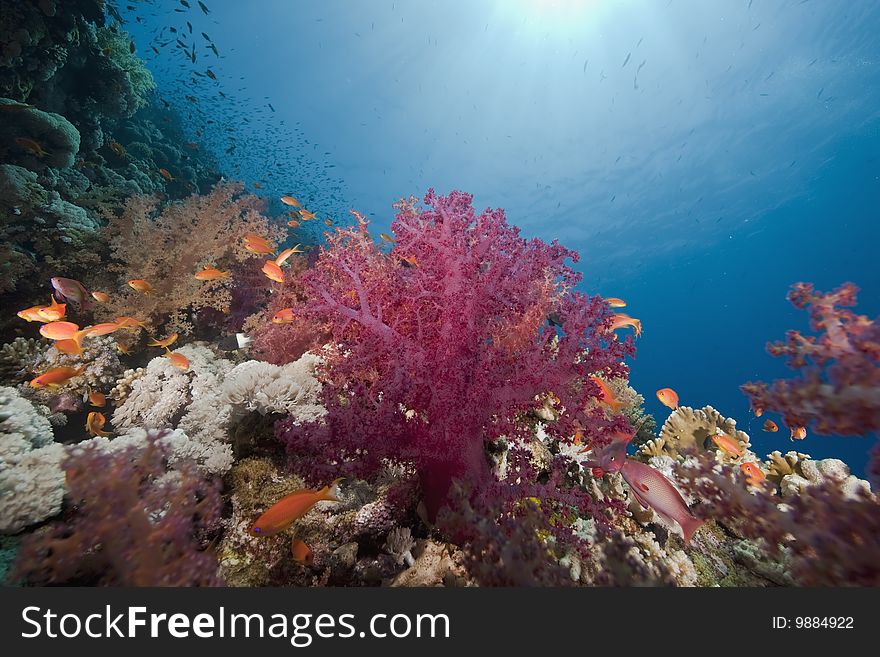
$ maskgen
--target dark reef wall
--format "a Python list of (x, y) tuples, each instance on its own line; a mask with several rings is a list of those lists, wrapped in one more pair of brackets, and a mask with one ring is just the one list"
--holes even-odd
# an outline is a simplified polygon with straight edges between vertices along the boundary
[[(6, 308), (20, 309), (37, 302), (46, 303), (53, 275), (77, 278), (104, 261), (107, 249), (100, 232), (108, 214), (117, 213), (130, 195), (147, 193), (173, 199), (209, 189), (220, 177), (210, 156), (185, 135), (178, 119), (156, 95), (154, 78), (137, 54), (137, 48), (117, 21), (105, 18), (105, 3), (100, 0), (0, 0), (0, 273), (0, 303)], [(22, 323), (11, 312), (0, 319), (0, 343), (15, 337)]]

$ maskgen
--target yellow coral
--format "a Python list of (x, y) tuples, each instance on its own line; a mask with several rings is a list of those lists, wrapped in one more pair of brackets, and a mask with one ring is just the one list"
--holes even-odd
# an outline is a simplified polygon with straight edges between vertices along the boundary
[(779, 450), (768, 454), (768, 459), (766, 463), (767, 477), (770, 480), (779, 485), (786, 476), (794, 474), (803, 475), (801, 468), (803, 461), (810, 459), (809, 455), (800, 453), (795, 451), (789, 451), (783, 456)]

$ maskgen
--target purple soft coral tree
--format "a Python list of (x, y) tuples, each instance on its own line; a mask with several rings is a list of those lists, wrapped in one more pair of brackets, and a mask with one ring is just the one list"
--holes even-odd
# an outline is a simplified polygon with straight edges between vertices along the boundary
[(368, 476), (378, 469), (385, 458), (416, 464), (429, 513), (434, 514), (448, 502), (452, 483), (458, 479), (481, 498), (498, 494), (486, 450), (487, 444), (502, 439), (530, 438), (534, 429), (523, 419), (549, 399), (560, 416), (546, 428), (551, 438), (570, 442), (577, 429), (596, 445), (605, 444), (611, 431), (630, 429), (622, 417), (609, 418), (589, 401), (600, 393), (587, 376), (598, 373), (608, 378), (626, 375), (623, 357), (635, 353), (631, 341), (618, 342), (610, 331), (611, 313), (601, 297), (590, 297), (574, 290), (582, 278), (564, 263), (579, 256), (557, 244), (520, 238), (518, 229), (507, 224), (502, 209), (474, 213), (471, 196), (457, 191), (442, 197), (429, 190), (420, 209), (413, 200), (400, 203), (392, 228), (397, 240), (388, 253), (369, 237), (366, 219), (356, 213), (357, 225), (331, 234), (315, 266), (302, 276), (308, 299), (296, 311), (329, 326), (332, 347), (326, 351), (324, 402), (330, 414), (324, 423), (300, 425), (290, 420), (279, 423), (278, 434), (287, 444), (294, 468), (317, 484), (342, 475)]

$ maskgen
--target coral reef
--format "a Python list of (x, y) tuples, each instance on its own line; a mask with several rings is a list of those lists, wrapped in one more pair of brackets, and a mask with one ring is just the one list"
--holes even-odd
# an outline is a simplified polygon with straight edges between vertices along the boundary
[(73, 506), (65, 517), (25, 537), (21, 544), (13, 578), (32, 584), (87, 584), (125, 586), (164, 586), (217, 585), (222, 583), (217, 574), (217, 561), (205, 549), (211, 530), (215, 529), (219, 519), (220, 498), (217, 487), (206, 482), (191, 465), (180, 464), (173, 473), (166, 473), (164, 463), (166, 453), (153, 436), (145, 444), (108, 452), (92, 444), (72, 450), (63, 465)]
[(776, 562), (787, 562), (787, 573), (795, 584), (806, 586), (880, 586), (880, 552), (876, 538), (880, 525), (877, 499), (863, 490), (846, 491), (838, 480), (829, 477), (822, 482), (802, 488), (799, 494), (786, 498), (784, 505), (777, 496), (766, 488), (755, 490), (746, 486), (737, 472), (727, 465), (720, 465), (709, 459), (701, 459), (678, 469), (678, 480), (689, 494), (702, 500), (694, 509), (699, 516), (728, 524), (739, 535), (754, 541), (754, 545)]
[(271, 321), (274, 315), (281, 310), (297, 306), (305, 302), (306, 296), (300, 277), (305, 269), (305, 258), (297, 258), (285, 274), (285, 281), (279, 285), (271, 296), (265, 309), (248, 317), (243, 324), (243, 329), (253, 340), (249, 353), (254, 357), (274, 364), (281, 365), (297, 360), (302, 354), (327, 342), (329, 337), (321, 324), (314, 319), (295, 314), (293, 322), (275, 323)]
[(176, 367), (166, 358), (158, 356), (149, 362), (141, 375), (133, 379), (127, 378), (128, 394), (112, 415), (113, 426), (122, 433), (147, 429), (178, 429), (168, 437), (172, 444), (171, 456), (174, 460), (193, 458), (206, 473), (222, 474), (232, 466), (232, 447), (228, 444), (226, 430), (231, 410), (221, 399), (223, 379), (232, 368), (232, 363), (216, 356), (209, 348), (196, 344), (181, 347), (176, 351), (189, 358), (190, 368), (185, 371)]
[(641, 446), (638, 452), (642, 457), (648, 457), (665, 455), (676, 457), (682, 452), (694, 450), (713, 450), (722, 458), (731, 461), (731, 457), (715, 447), (711, 439), (717, 434), (724, 434), (743, 450), (743, 456), (733, 459), (737, 462), (754, 459), (749, 453), (750, 443), (748, 434), (736, 428), (736, 420), (721, 415), (717, 410), (709, 405), (699, 410), (684, 406), (673, 411), (664, 423), (657, 439), (648, 441)]
[(788, 331), (785, 342), (769, 343), (768, 352), (774, 356), (785, 356), (790, 367), (798, 371), (800, 377), (767, 383), (746, 383), (741, 389), (750, 397), (753, 408), (779, 412), (790, 427), (811, 427), (818, 434), (862, 435), (880, 430), (880, 325), (866, 316), (857, 315), (846, 308), (856, 305), (857, 287), (849, 282), (829, 293), (816, 292), (811, 284), (797, 283), (789, 292), (788, 299), (796, 308), (809, 310), (810, 328), (819, 335), (804, 335), (794, 330)]
[[(582, 410), (597, 391), (583, 383), (589, 374), (600, 373), (611, 378), (625, 374), (622, 358), (632, 351), (632, 344), (612, 339), (610, 309), (599, 297), (588, 297), (573, 290), (581, 278), (563, 262), (577, 255), (556, 244), (522, 240), (498, 209), (474, 213), (470, 196), (456, 191), (443, 198), (429, 191), (423, 208), (403, 203), (391, 227), (398, 239), (387, 254), (369, 236), (366, 219), (356, 214), (358, 225), (331, 234), (314, 267), (302, 276), (308, 299), (294, 311), (329, 326), (332, 348), (326, 351), (324, 404), (329, 412), (325, 423), (282, 423), (278, 429), (298, 469), (312, 482), (343, 475), (368, 476), (375, 473), (384, 459), (415, 462), (430, 514), (444, 506), (453, 480), (468, 480), (481, 494), (490, 492), (493, 480), (485, 449), (486, 443), (532, 431), (515, 420), (535, 408), (537, 397), (551, 391), (567, 411), (546, 429), (556, 440), (570, 441), (577, 427), (600, 443), (610, 426), (625, 427), (625, 419), (608, 420), (601, 411), (589, 414)], [(545, 319), (552, 310), (562, 319), (559, 331)]]
[(253, 411), (264, 415), (273, 413), (289, 415), (294, 422), (318, 422), (326, 413), (320, 402), (321, 385), (315, 377), (315, 369), (322, 360), (316, 355), (307, 352), (296, 361), (283, 366), (252, 360), (239, 364), (226, 374), (222, 388), (221, 400), (232, 407), (233, 418)]
[(56, 514), (60, 510), (65, 487), (64, 474), (59, 465), (64, 453), (63, 447), (53, 442), (53, 432), (49, 421), (13, 388), (0, 387), (0, 533), (14, 533), (29, 525)]
[(39, 172), (48, 167), (62, 169), (73, 165), (80, 148), (80, 135), (76, 127), (61, 115), (40, 110), (32, 106), (25, 106), (5, 98), (0, 98), (0, 114), (5, 118), (0, 127), (0, 158), (9, 166), (22, 167), (26, 170)]
[[(251, 232), (277, 241), (282, 234), (279, 228), (273, 227), (260, 211), (262, 203), (257, 197), (241, 194), (242, 184), (220, 183), (209, 194), (192, 196), (159, 210), (156, 197), (133, 196), (120, 216), (111, 216), (106, 231), (113, 260), (106, 271), (118, 275), (112, 281), (96, 279), (97, 287), (113, 290), (110, 301), (102, 306), (100, 318), (109, 319), (122, 315), (142, 317), (153, 327), (188, 334), (194, 331), (198, 313), (206, 308), (225, 313), (231, 308), (230, 280), (199, 281), (193, 277), (203, 266), (210, 265), (222, 269), (250, 258), (243, 245), (243, 236)], [(132, 279), (147, 280), (155, 291), (147, 295), (129, 288), (125, 282)]]

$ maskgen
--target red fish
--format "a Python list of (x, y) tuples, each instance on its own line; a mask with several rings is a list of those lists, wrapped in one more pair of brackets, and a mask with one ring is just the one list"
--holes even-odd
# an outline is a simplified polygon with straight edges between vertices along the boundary
[(778, 432), (778, 425), (770, 419), (764, 421), (763, 430), (766, 432)]
[(170, 360), (172, 365), (182, 370), (188, 370), (190, 366), (190, 363), (188, 359), (184, 354), (177, 352), (172, 352), (166, 348), (166, 353), (162, 355)]
[(806, 428), (802, 426), (797, 427), (790, 427), (790, 440), (805, 440), (807, 433)]
[(50, 305), (37, 310), (37, 314), (43, 321), (52, 322), (60, 320), (64, 318), (66, 314), (66, 304), (59, 304), (53, 296), (50, 300)]
[(639, 319), (633, 318), (626, 314), (622, 313), (618, 313), (613, 316), (612, 320), (611, 331), (627, 327), (632, 327), (636, 337), (640, 336), (642, 329), (641, 321)]
[(96, 337), (110, 334), (120, 329), (122, 327), (117, 323), (111, 323), (107, 322), (94, 325), (86, 328), (85, 330), (88, 337)]
[(92, 305), (88, 298), (88, 293), (82, 284), (76, 280), (60, 277), (52, 277), (50, 281), (57, 294), (62, 298), (73, 302), (79, 306), (84, 310), (88, 310)]
[(155, 291), (153, 287), (148, 281), (141, 279), (128, 280), (127, 284), (136, 291), (141, 292), (145, 294), (151, 294)]
[(630, 487), (637, 501), (645, 508), (651, 507), (665, 520), (672, 520), (680, 526), (683, 532), (685, 543), (689, 543), (694, 533), (705, 521), (692, 515), (685, 501), (679, 492), (674, 486), (663, 474), (647, 465), (631, 459), (626, 459), (620, 471), (624, 479)]
[(284, 497), (271, 507), (259, 517), (250, 530), (252, 536), (271, 536), (283, 531), (304, 515), (317, 503), (321, 501), (338, 501), (338, 484), (343, 478), (339, 478), (329, 485), (317, 490), (306, 489), (297, 491)]

